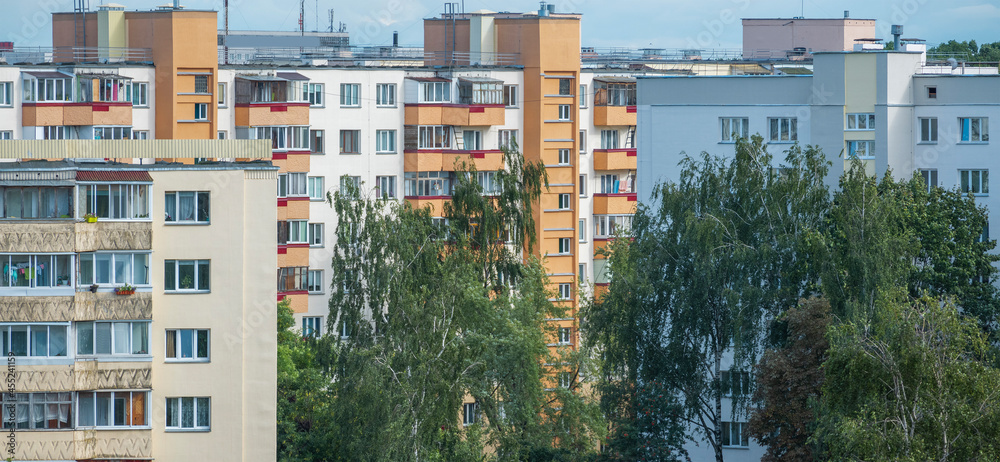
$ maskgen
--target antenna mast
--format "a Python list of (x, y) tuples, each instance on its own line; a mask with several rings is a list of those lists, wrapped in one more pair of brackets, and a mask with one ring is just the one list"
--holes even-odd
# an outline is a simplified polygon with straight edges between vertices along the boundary
[(228, 45), (229, 23), (228, 19), (229, 13), (229, 0), (224, 0), (224, 29), (223, 42), (224, 60), (224, 64), (228, 64)]
[(300, 0), (300, 10), (299, 23), (298, 21), (299, 27), (300, 35), (304, 36), (304, 4), (305, 0)]

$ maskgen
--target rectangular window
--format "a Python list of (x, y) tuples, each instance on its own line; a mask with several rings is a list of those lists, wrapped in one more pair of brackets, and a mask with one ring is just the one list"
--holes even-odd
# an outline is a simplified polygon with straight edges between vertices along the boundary
[(4, 357), (10, 356), (50, 358), (67, 357), (67, 342), (68, 322), (58, 324), (0, 324), (0, 348)]
[(385, 199), (392, 199), (396, 198), (396, 176), (376, 176), (376, 193), (377, 197)]
[(936, 87), (934, 86), (928, 86), (927, 89), (927, 97), (930, 99), (936, 99), (937, 95)]
[(449, 80), (444, 82), (425, 82), (421, 83), (421, 94), (422, 98), (421, 102), (432, 103), (445, 103), (451, 101), (450, 95), (451, 83)]
[(131, 96), (130, 100), (134, 107), (148, 107), (148, 82), (131, 82)]
[(502, 150), (505, 149), (515, 149), (517, 141), (517, 130), (498, 130), (498, 148)]
[(13, 82), (0, 82), (0, 106), (11, 106), (13, 103), (12, 98)]
[(923, 143), (936, 144), (938, 140), (938, 121), (936, 117), (931, 117), (927, 118), (919, 118), (920, 128), (920, 142)]
[(463, 425), (467, 426), (476, 424), (479, 419), (479, 407), (478, 403), (464, 403), (463, 406)]
[(26, 187), (14, 186), (0, 187), (0, 217), (5, 218), (32, 219), (63, 218), (68, 219), (73, 218), (74, 213), (73, 200), (73, 187), (38, 187), (32, 186)]
[(308, 195), (311, 200), (325, 200), (325, 177), (308, 177)]
[(600, 182), (600, 194), (615, 194), (619, 193), (623, 190), (617, 174), (608, 174), (606, 175), (601, 175)]
[[(227, 138), (227, 131), (223, 130), (219, 130), (218, 132), (217, 130), (217, 139), (222, 140), (228, 139)], [(134, 131), (135, 134), (138, 131)], [(145, 138), (146, 137), (142, 138), (145, 139)]]
[(187, 223), (208, 224), (210, 221), (210, 193), (207, 191), (178, 191), (178, 192), (165, 192), (165, 222), (172, 223)]
[(988, 128), (988, 118), (982, 117), (976, 117), (974, 118), (960, 118), (961, 142), (966, 143), (986, 143), (989, 141)]
[(578, 266), (578, 281), (581, 285), (585, 283), (586, 283), (586, 263), (579, 263)]
[(74, 413), (73, 396), (72, 392), (44, 393), (5, 393), (0, 394), (0, 407), (3, 411), (2, 428), (6, 430), (25, 429), (74, 429), (73, 411)]
[(774, 142), (792, 142), (797, 141), (797, 118), (781, 117), (778, 118), (769, 118), (769, 141)]
[(71, 127), (63, 126), (43, 126), (42, 139), (49, 140), (72, 139), (72, 131)]
[(350, 84), (346, 83), (340, 85), (340, 107), (360, 107), (360, 84), (352, 83)]
[(110, 127), (94, 127), (93, 130), (94, 140), (112, 140), (131, 139), (131, 127), (116, 126)]
[(80, 211), (81, 215), (88, 213), (104, 219), (149, 220), (149, 212), (150, 208), (149, 195), (150, 185), (146, 184), (78, 184), (79, 200), (82, 206)]
[(287, 174), (278, 174), (278, 197), (299, 196), (307, 196), (307, 173), (287, 173)]
[(558, 95), (563, 96), (571, 96), (571, 88), (573, 83), (572, 79), (564, 78), (559, 80), (559, 91)]
[(0, 131), (0, 140), (13, 140), (13, 135), (12, 137), (13, 132), (9, 130), (2, 130), (4, 131)]
[(195, 103), (194, 106), (194, 116), (193, 120), (200, 121), (204, 121), (208, 120), (208, 103)]
[(308, 241), (311, 247), (322, 247), (324, 244), (324, 223), (308, 223)]
[(497, 178), (495, 171), (481, 171), (476, 173), (476, 179), (482, 194), (487, 196), (498, 195), (501, 191), (501, 186)]
[(569, 372), (560, 372), (558, 377), (559, 383), (558, 382), (559, 387), (567, 389), (571, 388), (572, 384), (573, 375)]
[(559, 283), (559, 299), (564, 300), (569, 300), (571, 297), (571, 284), (567, 283)]
[(78, 286), (86, 286), (94, 284), (105, 285), (146, 285), (150, 284), (149, 277), (150, 253), (101, 252), (97, 253), (80, 253)]
[(630, 232), (632, 221), (632, 215), (594, 215), (595, 233), (595, 239), (605, 239), (613, 237), (617, 234)]
[(558, 105), (558, 121), (571, 121), (571, 105)]
[(404, 196), (451, 196), (455, 182), (455, 176), (454, 172), (444, 172), (433, 171), (429, 172), (404, 172)]
[(340, 179), (340, 190), (341, 194), (351, 197), (355, 197), (359, 194), (361, 185), (360, 176), (355, 176), (343, 175)]
[(559, 194), (558, 199), (558, 209), (563, 210), (567, 210), (571, 209), (571, 194), (567, 194)]
[(340, 153), (345, 154), (355, 154), (360, 153), (360, 130), (340, 130)]
[(971, 193), (977, 196), (985, 196), (989, 194), (988, 175), (988, 170), (960, 170), (960, 185), (962, 193)]
[(149, 426), (148, 415), (149, 408), (148, 403), (149, 391), (115, 391), (113, 392), (78, 392), (77, 397), (78, 421), (78, 427), (144, 427)]
[(194, 93), (209, 93), (209, 76), (205, 75), (195, 75), (194, 78), (195, 85), (194, 86)]
[(721, 130), (721, 142), (735, 142), (737, 139), (742, 138), (749, 139), (749, 119), (744, 117), (726, 117), (720, 118)]
[(300, 243), (308, 243), (308, 222), (305, 220), (288, 220), (289, 232), (287, 240), (287, 243), (291, 244)]
[(722, 445), (728, 447), (749, 447), (749, 440), (747, 430), (747, 423), (729, 422), (722, 422)]
[(579, 242), (584, 243), (582, 242), (587, 242), (586, 233), (586, 219), (580, 218), (578, 224), (578, 233), (579, 237), (578, 238)]
[(571, 344), (572, 328), (568, 327), (560, 327), (558, 330), (558, 343), (561, 345), (567, 345)]
[[(44, 78), (36, 79), (32, 77), (23, 79), (23, 100), (29, 102), (43, 102), (54, 101), (64, 102), (73, 101), (73, 79), (68, 78)], [(81, 88), (81, 94), (84, 93), (85, 88)], [(92, 97), (92, 88), (89, 93)], [(80, 80), (83, 82), (89, 80)]]
[(587, 175), (579, 175), (579, 197), (587, 197)]
[(584, 83), (579, 86), (579, 92), (578, 96), (579, 100), (579, 108), (587, 108), (587, 87)]
[(863, 159), (873, 159), (875, 154), (874, 151), (874, 141), (848, 141), (848, 153), (849, 157)]
[(149, 355), (149, 321), (119, 321), (97, 322), (76, 322), (77, 355), (109, 355), (116, 356)]
[(170, 431), (210, 431), (210, 398), (206, 397), (181, 397), (179, 398), (166, 398), (166, 429)]
[(587, 130), (579, 130), (579, 141), (578, 139), (579, 146), (579, 155), (586, 155), (588, 151), (587, 140)]
[(376, 105), (382, 107), (392, 107), (396, 106), (396, 84), (391, 83), (376, 84)]
[(503, 85), (503, 102), (505, 107), (512, 108), (518, 106), (518, 85)]
[(933, 188), (938, 186), (938, 173), (936, 169), (921, 169), (920, 174), (924, 182), (928, 189), (928, 193)]
[[(311, 293), (324, 293), (323, 270), (308, 270), (308, 291)], [(316, 329), (318, 333), (319, 327), (317, 324)]]
[(572, 249), (571, 244), (571, 238), (559, 238), (558, 243), (558, 254), (570, 254)]
[(324, 154), (324, 130), (310, 130), (310, 153), (315, 154)]
[(216, 93), (217, 105), (219, 107), (227, 107), (227, 96), (226, 92), (227, 88), (227, 83), (223, 82), (219, 82), (217, 85), (217, 95)]
[(184, 361), (193, 362), (208, 362), (210, 357), (210, 331), (207, 329), (166, 329), (166, 360), (169, 362), (180, 362)]
[(321, 324), (322, 317), (302, 317), (302, 333), (303, 337), (318, 337), (322, 335)]
[(376, 130), (376, 153), (396, 153), (396, 130)]
[(276, 151), (295, 150), (310, 150), (309, 141), (309, 126), (261, 126), (259, 127), (251, 127), (253, 139), (269, 139), (272, 143), (272, 150)]
[(720, 379), (721, 390), (724, 396), (741, 396), (751, 394), (752, 378), (748, 372), (734, 371), (721, 371), (721, 381)]
[(482, 150), (482, 132), (477, 130), (465, 130), (462, 132), (463, 146), (464, 150)]
[(308, 291), (307, 281), (308, 283), (308, 267), (283, 267), (278, 269), (278, 283), (277, 288), (278, 292)]
[(601, 149), (619, 149), (619, 132), (616, 130), (601, 130)]
[(324, 104), (324, 84), (320, 83), (306, 83), (303, 87), (306, 94), (304, 99), (309, 102), (311, 107), (322, 107)]
[(558, 165), (570, 165), (570, 149), (558, 149)]
[(445, 126), (433, 125), (431, 126), (418, 126), (418, 149), (451, 149), (450, 143), (452, 136), (450, 126)]
[(847, 115), (847, 130), (875, 130), (875, 113), (852, 113)]
[(210, 260), (165, 260), (164, 279), (164, 288), (165, 292), (206, 292), (210, 291)]

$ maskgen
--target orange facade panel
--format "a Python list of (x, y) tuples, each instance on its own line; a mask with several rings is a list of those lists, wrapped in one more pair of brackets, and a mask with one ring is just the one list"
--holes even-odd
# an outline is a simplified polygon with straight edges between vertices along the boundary
[(594, 169), (599, 171), (610, 170), (637, 170), (637, 162), (636, 149), (594, 149)]
[(593, 215), (618, 214), (631, 214), (635, 212), (636, 203), (636, 194), (595, 194), (593, 200)]
[(128, 126), (132, 125), (132, 103), (55, 103), (43, 104), (23, 104), (22, 109), (22, 126), (62, 126), (117, 125)]
[(463, 165), (474, 166), (479, 171), (495, 171), (503, 168), (503, 153), (497, 149), (492, 151), (405, 151), (404, 156), (404, 171), (408, 172), (431, 171), (455, 171)]
[(442, 216), (444, 212), (444, 203), (449, 199), (441, 198), (409, 197), (406, 200), (415, 208), (421, 208), (430, 207), (432, 217), (433, 216)]
[(501, 125), (505, 124), (505, 109), (503, 105), (469, 105), (447, 104), (406, 104), (404, 110), (405, 125), (440, 125), (463, 126), (480, 126)]
[(636, 106), (595, 106), (593, 110), (595, 126), (633, 126), (637, 125)]
[(279, 294), (279, 298), (284, 298), (290, 302), (290, 307), (294, 313), (308, 313), (308, 294), (303, 293), (301, 294)]
[(306, 197), (305, 200), (288, 200), (285, 209), (285, 218), (288, 220), (305, 220), (309, 218), (310, 201)]
[(309, 103), (254, 103), (249, 105), (239, 105), (235, 107), (235, 126), (241, 126), (307, 125), (309, 125)]

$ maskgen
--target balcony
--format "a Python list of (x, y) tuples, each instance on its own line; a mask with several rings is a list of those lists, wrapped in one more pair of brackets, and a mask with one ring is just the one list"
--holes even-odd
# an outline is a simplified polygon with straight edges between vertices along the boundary
[(465, 126), (480, 126), (501, 125), (505, 124), (505, 109), (503, 104), (475, 104), (424, 103), (420, 104), (405, 104), (405, 125), (442, 125)]
[(594, 169), (598, 171), (613, 170), (637, 170), (637, 152), (635, 148), (623, 148), (621, 149), (594, 149)]
[(129, 102), (24, 102), (22, 106), (22, 126), (80, 126), (103, 125), (117, 125), (132, 126), (132, 119), (133, 105)]
[(594, 99), (594, 126), (636, 126), (636, 79), (632, 77), (606, 76), (594, 77), (595, 94)]
[(77, 252), (86, 252), (100, 250), (146, 250), (151, 249), (151, 231), (152, 225), (151, 221), (106, 221), (100, 220), (95, 223), (79, 222), (75, 223), (75, 244)]
[(456, 171), (464, 163), (469, 166), (475, 166), (477, 171), (495, 171), (503, 168), (503, 153), (499, 150), (445, 150), (410, 150), (404, 151), (404, 171), (408, 172), (429, 171)]
[(637, 121), (636, 106), (595, 106), (593, 110), (595, 126), (633, 126), (637, 125)]
[(309, 111), (310, 103), (304, 99), (308, 85), (308, 78), (296, 72), (279, 72), (274, 75), (264, 74), (249, 74), (235, 76), (235, 126), (264, 126), (309, 125)]
[(90, 430), (60, 431), (25, 431), (17, 433), (16, 453), (13, 459), (20, 460), (81, 460), (104, 459), (152, 459), (151, 429), (126, 429), (94, 431)]
[(270, 103), (250, 103), (243, 105), (237, 104), (234, 109), (236, 126), (283, 126), (287, 125), (296, 126), (309, 125), (309, 102), (272, 102)]
[(593, 215), (620, 214), (631, 214), (635, 212), (637, 197), (636, 193), (627, 193), (623, 194), (594, 194), (593, 203)]
[(443, 215), (444, 211), (444, 203), (451, 198), (450, 197), (440, 196), (407, 196), (406, 199), (414, 208), (421, 208), (430, 207), (432, 216), (438, 217)]

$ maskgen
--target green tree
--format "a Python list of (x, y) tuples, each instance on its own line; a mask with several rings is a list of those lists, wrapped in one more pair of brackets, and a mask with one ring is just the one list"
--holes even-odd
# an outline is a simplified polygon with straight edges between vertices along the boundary
[(833, 460), (997, 460), (1000, 456), (1000, 442), (994, 437), (1000, 433), (1000, 371), (990, 367), (989, 347), (985, 336), (974, 320), (961, 315), (950, 301), (927, 297), (910, 301), (896, 293), (878, 299), (872, 320), (851, 320), (831, 328), (829, 358), (824, 365), (825, 377), (822, 399), (822, 417), (817, 436), (828, 448), (827, 457)]
[[(707, 441), (721, 462), (724, 439), (721, 422), (732, 419), (722, 413), (722, 399), (728, 388), (722, 384), (724, 357), (732, 355), (732, 371), (747, 371), (755, 362), (771, 319), (813, 287), (820, 266), (812, 264), (811, 254), (822, 247), (821, 228), (829, 202), (824, 180), (828, 165), (819, 149), (790, 149), (781, 168), (775, 169), (760, 137), (737, 141), (735, 157), (728, 160), (703, 154), (700, 160), (684, 158), (678, 183), (667, 183), (654, 189), (655, 211), (641, 206), (633, 219), (632, 241), (627, 252), (613, 252), (609, 258), (612, 277), (608, 295), (586, 311), (587, 331), (602, 358), (601, 386), (613, 389), (603, 408), (617, 411), (612, 442), (626, 444), (642, 442), (624, 435), (642, 428), (643, 423), (636, 413), (644, 399), (636, 394), (648, 391), (670, 397), (667, 405), (673, 412), (662, 417), (676, 420), (665, 424), (658, 446), (675, 446), (678, 440), (672, 433), (686, 425), (696, 430), (692, 438)], [(625, 457), (635, 452), (625, 446), (618, 451)], [(677, 446), (672, 457), (682, 457)], [(624, 346), (624, 353), (610, 351)]]

